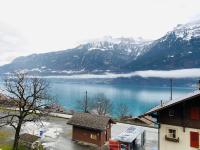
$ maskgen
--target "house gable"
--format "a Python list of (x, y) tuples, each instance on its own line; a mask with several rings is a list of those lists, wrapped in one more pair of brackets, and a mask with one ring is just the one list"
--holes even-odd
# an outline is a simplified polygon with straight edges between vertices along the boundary
[(200, 96), (189, 100), (190, 101), (185, 101), (181, 103), (177, 104), (162, 110), (157, 113), (159, 114), (158, 121), (162, 124), (166, 124), (178, 126), (187, 127), (193, 128), (200, 129)]

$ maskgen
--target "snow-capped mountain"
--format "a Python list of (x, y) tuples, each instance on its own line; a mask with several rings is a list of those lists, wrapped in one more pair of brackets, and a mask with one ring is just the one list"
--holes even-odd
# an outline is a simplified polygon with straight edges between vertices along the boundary
[(179, 25), (169, 32), (164, 36), (154, 41), (143, 40), (142, 38), (119, 38), (105, 37), (100, 39), (90, 40), (81, 44), (75, 48), (62, 51), (46, 53), (44, 54), (35, 54), (25, 57), (21, 57), (17, 58), (11, 63), (7, 65), (0, 67), (0, 72), (5, 73), (12, 72), (16, 70), (25, 70), (31, 72), (43, 74), (69, 74), (92, 73), (115, 72), (128, 72), (138, 70), (151, 70), (149, 69), (157, 70), (180, 69), (189, 68), (200, 68), (200, 21), (196, 21), (194, 22), (182, 25)]
[(151, 47), (150, 50), (141, 57), (136, 60), (138, 61), (133, 61), (125, 67), (130, 69), (131, 70), (156, 69), (172, 69), (193, 68), (199, 68), (200, 66), (200, 21), (197, 21), (182, 25), (179, 25), (169, 32), (164, 36), (157, 40), (153, 42)]
[(123, 38), (117, 38), (107, 37), (105, 38), (92, 40), (79, 45), (75, 48), (67, 50), (42, 54), (35, 54), (25, 57), (21, 57), (17, 58), (10, 64), (4, 66), (0, 68), (0, 72), (11, 72), (14, 70), (23, 70), (31, 72), (43, 73), (48, 74), (63, 74), (84, 73), (91, 72), (96, 73), (108, 71), (119, 71), (119, 67), (120, 68), (126, 64), (127, 64), (133, 60), (137, 59), (137, 57), (141, 56), (148, 51), (152, 41), (146, 41), (141, 39)]
[(191, 40), (193, 38), (200, 38), (200, 22), (199, 20), (194, 22), (193, 22), (183, 25), (177, 25), (179, 26), (175, 27), (174, 32), (176, 36), (176, 37), (181, 38), (184, 40)]
[(144, 54), (148, 49), (148, 46), (153, 42), (149, 40), (148, 41), (141, 38), (122, 38), (124, 37), (118, 38), (112, 38), (111, 36), (107, 36), (99, 39), (91, 40), (90, 40), (86, 43), (80, 45), (81, 49), (83, 47), (87, 49), (89, 51), (96, 50), (107, 51), (105, 50), (116, 51), (120, 51), (124, 53), (125, 54), (130, 55), (135, 59), (139, 56)]

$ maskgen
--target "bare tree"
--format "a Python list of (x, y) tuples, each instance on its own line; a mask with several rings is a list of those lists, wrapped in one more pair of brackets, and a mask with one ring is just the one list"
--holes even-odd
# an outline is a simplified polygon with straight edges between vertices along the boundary
[(14, 104), (15, 110), (16, 111), (5, 111), (1, 117), (0, 116), (1, 122), (1, 126), (8, 125), (12, 126), (15, 130), (15, 134), (13, 146), (13, 150), (18, 150), (19, 140), (20, 131), (23, 124), (27, 122), (34, 122), (39, 121), (42, 117), (47, 115), (48, 111), (43, 108), (50, 105), (51, 105), (52, 99), (50, 95), (48, 94), (49, 84), (46, 80), (39, 78), (34, 77), (30, 78), (28, 76), (26, 73), (14, 73), (14, 74), (7, 76), (4, 80), (4, 90), (7, 95), (10, 102)]
[(83, 99), (77, 101), (77, 108), (83, 112), (88, 113), (90, 111), (91, 105), (91, 101), (89, 97), (88, 96), (87, 90)]
[(128, 106), (124, 103), (119, 103), (118, 105), (117, 103), (116, 111), (117, 109), (117, 113), (120, 119), (128, 115), (129, 111), (129, 110)]
[(93, 99), (93, 103), (94, 103), (93, 105), (94, 109), (97, 113), (99, 115), (104, 115), (104, 116), (112, 112), (112, 104), (111, 100), (106, 97), (103, 93), (99, 93), (101, 94), (97, 94)]

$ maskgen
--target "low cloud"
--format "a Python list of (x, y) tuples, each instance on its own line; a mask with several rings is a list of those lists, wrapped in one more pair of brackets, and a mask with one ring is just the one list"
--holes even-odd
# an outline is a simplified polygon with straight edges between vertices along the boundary
[(57, 78), (74, 79), (103, 79), (122, 78), (126, 78), (137, 77), (137, 76), (145, 78), (153, 77), (162, 78), (195, 78), (200, 77), (200, 68), (193, 68), (191, 69), (170, 70), (166, 71), (160, 70), (154, 70), (136, 71), (134, 72), (121, 74), (107, 73), (99, 75), (93, 74), (86, 74), (74, 75), (56, 76), (43, 76), (43, 78)]
[(0, 66), (11, 62), (13, 59), (19, 56), (25, 55), (30, 53), (30, 51), (28, 47), (27, 41), (24, 39), (22, 35), (21, 35), (11, 27), (4, 24), (0, 22)]
[(146, 78), (151, 77), (168, 78), (193, 78), (200, 77), (200, 68), (190, 68), (192, 69), (188, 69), (172, 70), (165, 71), (161, 70), (153, 70), (141, 71), (137, 71), (132, 74), (134, 76), (140, 76)]

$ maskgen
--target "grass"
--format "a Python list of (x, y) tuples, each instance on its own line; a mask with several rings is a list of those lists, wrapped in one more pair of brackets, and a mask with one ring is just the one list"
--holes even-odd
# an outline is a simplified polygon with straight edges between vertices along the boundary
[(16, 112), (17, 110), (12, 109), (12, 108), (0, 106), (0, 112)]
[(11, 150), (12, 148), (10, 145), (6, 144), (4, 145), (0, 145), (0, 150)]
[[(10, 137), (12, 136), (12, 132), (10, 131), (4, 130), (0, 130), (0, 146), (0, 150), (12, 150), (12, 142), (11, 141), (7, 142), (9, 141), (6, 142), (3, 142), (4, 141), (5, 141)], [(26, 150), (28, 149), (22, 146), (19, 146), (19, 150)], [(42, 145), (39, 150), (43, 150), (43, 149)], [(1, 144), (2, 141), (3, 143)]]
[(7, 143), (11, 143), (6, 140), (9, 139), (12, 135), (13, 134), (9, 131), (5, 130), (0, 130), (0, 150), (10, 150), (13, 148), (9, 145), (12, 145)]
[(10, 131), (8, 131), (4, 130), (0, 130), (0, 142), (1, 140), (5, 140), (13, 135), (12, 134)]
[[(0, 145), (0, 150), (12, 150), (12, 145), (7, 145), (9, 144), (1, 146)], [(20, 145), (19, 150), (27, 150), (27, 149), (21, 146)]]
[[(1, 146), (0, 144), (0, 150), (12, 150), (12, 145), (8, 144), (6, 144), (4, 145)], [(19, 146), (19, 150), (26, 150), (28, 149), (22, 146)], [(44, 150), (42, 146), (38, 148), (40, 149), (38, 150)]]

